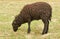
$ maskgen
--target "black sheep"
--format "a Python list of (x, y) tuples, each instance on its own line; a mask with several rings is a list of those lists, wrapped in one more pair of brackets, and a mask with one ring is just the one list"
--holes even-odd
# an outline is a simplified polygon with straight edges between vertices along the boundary
[(51, 20), (52, 13), (52, 9), (50, 5), (48, 3), (42, 2), (36, 2), (38, 3), (29, 4), (25, 6), (24, 7), (21, 11), (20, 14), (17, 15), (14, 20), (12, 24), (14, 32), (15, 30), (15, 32), (19, 29), (17, 28), (21, 26), (21, 24), (26, 23), (28, 23), (28, 33), (30, 33), (30, 25), (31, 21), (36, 20), (37, 20), (41, 19), (44, 24), (44, 28), (42, 34), (46, 34), (48, 32), (49, 24), (49, 20)]

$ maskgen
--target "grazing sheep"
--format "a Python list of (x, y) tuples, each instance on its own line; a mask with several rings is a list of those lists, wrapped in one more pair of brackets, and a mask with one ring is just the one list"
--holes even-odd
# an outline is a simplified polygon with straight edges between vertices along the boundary
[(48, 32), (49, 24), (49, 20), (51, 20), (52, 13), (52, 9), (50, 5), (48, 3), (42, 2), (36, 2), (38, 3), (29, 4), (25, 6), (24, 7), (21, 11), (20, 14), (17, 15), (14, 20), (12, 24), (14, 32), (15, 30), (15, 32), (19, 29), (17, 28), (21, 26), (21, 24), (26, 23), (28, 23), (28, 33), (30, 33), (30, 29), (31, 31), (30, 26), (31, 21), (36, 20), (40, 20), (41, 19), (44, 24), (44, 28), (42, 34), (46, 34)]

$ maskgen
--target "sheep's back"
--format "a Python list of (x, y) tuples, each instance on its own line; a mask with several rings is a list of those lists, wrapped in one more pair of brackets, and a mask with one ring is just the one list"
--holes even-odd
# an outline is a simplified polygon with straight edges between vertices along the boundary
[(45, 16), (50, 17), (48, 16), (52, 13), (50, 13), (51, 9), (51, 7), (48, 3), (42, 2), (36, 2), (38, 3), (29, 4), (25, 6), (22, 10), (23, 15), (24, 14), (23, 18), (24, 16), (24, 19), (30, 18), (28, 17), (31, 16), (31, 19), (39, 19), (43, 16)]

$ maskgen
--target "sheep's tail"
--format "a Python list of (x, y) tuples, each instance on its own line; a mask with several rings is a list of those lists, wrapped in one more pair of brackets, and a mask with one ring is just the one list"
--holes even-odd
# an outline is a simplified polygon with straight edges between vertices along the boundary
[(49, 19), (51, 22), (52, 14), (52, 10), (51, 8), (50, 13)]

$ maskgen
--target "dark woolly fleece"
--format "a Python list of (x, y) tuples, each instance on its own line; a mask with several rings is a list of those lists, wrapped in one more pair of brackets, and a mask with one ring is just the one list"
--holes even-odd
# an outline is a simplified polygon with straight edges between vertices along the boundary
[[(20, 14), (17, 15), (14, 20), (12, 24), (14, 30), (16, 31), (15, 27), (16, 28), (19, 26), (21, 26), (21, 24), (26, 23), (28, 23), (28, 33), (30, 33), (30, 25), (31, 21), (36, 20), (40, 20), (41, 19), (44, 24), (44, 28), (42, 34), (44, 34), (48, 32), (49, 20), (51, 20), (52, 14), (52, 8), (51, 7), (48, 3), (44, 2), (35, 2), (37, 3), (29, 4), (25, 5), (23, 9), (21, 10)], [(17, 26), (16, 27), (16, 25), (17, 25)]]

